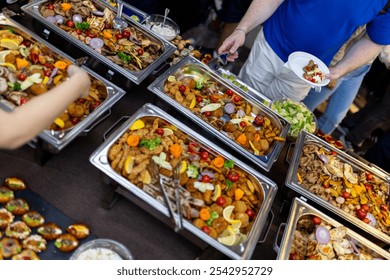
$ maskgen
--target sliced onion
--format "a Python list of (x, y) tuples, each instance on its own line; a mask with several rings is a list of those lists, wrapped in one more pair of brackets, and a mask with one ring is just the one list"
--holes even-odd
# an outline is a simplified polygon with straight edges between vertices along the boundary
[(200, 158), (201, 157), (197, 154), (193, 153), (189, 155), (189, 160), (192, 161), (198, 161)]
[(235, 109), (235, 105), (231, 103), (227, 103), (224, 107), (224, 109), (225, 113), (230, 114), (234, 113)]
[(46, 20), (53, 24), (56, 24), (57, 22), (56, 18), (53, 16), (50, 16), (46, 17)]
[(318, 154), (319, 158), (326, 164), (330, 161), (329, 160), (327, 156), (323, 154)]
[(342, 197), (340, 196), (336, 198), (336, 202), (339, 204), (343, 204), (345, 201), (346, 200)]
[(326, 227), (322, 226), (318, 226), (315, 233), (316, 239), (320, 244), (327, 244), (330, 240), (330, 235), (329, 231)]
[(98, 38), (92, 38), (89, 43), (90, 46), (94, 49), (102, 48), (104, 45), (104, 41), (102, 39)]
[(101, 17), (105, 16), (104, 15), (104, 12), (96, 10), (96, 11), (91, 12), (96, 16)]
[(244, 115), (246, 115), (244, 110), (241, 109), (237, 111), (237, 118), (242, 118), (246, 116)]
[(370, 221), (369, 225), (373, 226), (374, 227), (376, 226), (377, 222), (373, 214), (369, 213), (367, 213), (366, 218), (368, 218)]
[(215, 177), (213, 176), (215, 176), (213, 172), (206, 170), (202, 171), (201, 174), (202, 176), (206, 175), (210, 177), (211, 179)]
[(361, 254), (360, 253), (360, 251), (357, 247), (355, 243), (356, 241), (352, 239), (349, 241), (354, 254), (357, 255)]
[(64, 21), (64, 17), (60, 15), (55, 15), (55, 18), (58, 24), (62, 24)]
[(74, 14), (72, 17), (73, 22), (81, 23), (83, 20), (81, 15), (79, 14)]
[(57, 73), (58, 72), (58, 68), (56, 66), (52, 71), (48, 81), (47, 84), (49, 84), (53, 81), (52, 80)]

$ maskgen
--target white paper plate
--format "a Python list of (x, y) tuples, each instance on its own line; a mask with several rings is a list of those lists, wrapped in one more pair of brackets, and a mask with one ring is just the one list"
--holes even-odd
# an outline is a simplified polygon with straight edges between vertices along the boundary
[(330, 81), (327, 77), (320, 83), (314, 83), (307, 80), (303, 77), (304, 72), (302, 68), (308, 65), (310, 60), (313, 60), (315, 64), (317, 64), (319, 69), (325, 74), (325, 75), (330, 73), (328, 68), (320, 59), (315, 56), (308, 53), (304, 52), (297, 51), (290, 54), (288, 58), (288, 65), (291, 70), (301, 79), (310, 85), (314, 87), (319, 87), (327, 85)]

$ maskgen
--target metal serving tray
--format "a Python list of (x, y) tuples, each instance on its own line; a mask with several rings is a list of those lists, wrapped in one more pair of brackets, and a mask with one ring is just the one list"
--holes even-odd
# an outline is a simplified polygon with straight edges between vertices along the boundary
[[(57, 26), (49, 22), (40, 14), (39, 9), (40, 6), (50, 2), (50, 0), (40, 0), (25, 5), (21, 8), (24, 12), (30, 15), (71, 43), (79, 47), (94, 58), (107, 66), (111, 69), (116, 71), (135, 83), (139, 84), (147, 77), (174, 52), (176, 48), (175, 46), (164, 39), (156, 35), (140, 24), (132, 20), (128, 16), (124, 15), (123, 18), (125, 19), (129, 26), (132, 26), (141, 32), (152, 41), (159, 43), (163, 49), (163, 53), (146, 68), (140, 71), (131, 71), (118, 65), (90, 47)], [(90, 0), (97, 8), (99, 10), (104, 10), (104, 8), (108, 8), (113, 11), (116, 12), (115, 8), (108, 4), (97, 0)], [(126, 6), (132, 8), (129, 4)]]
[(298, 166), (303, 146), (310, 143), (316, 144), (323, 147), (328, 151), (333, 151), (337, 153), (337, 157), (341, 159), (341, 161), (349, 164), (356, 170), (365, 171), (370, 173), (385, 182), (390, 182), (389, 174), (375, 168), (373, 168), (365, 164), (335, 147), (312, 134), (305, 131), (301, 131), (298, 137), (292, 156), (290, 166), (286, 178), (285, 184), (308, 199), (313, 201), (337, 214), (339, 216), (355, 225), (377, 238), (389, 244), (390, 244), (390, 236), (379, 230), (367, 224), (358, 218), (335, 206), (321, 197), (304, 188), (299, 182), (297, 175)]
[[(51, 152), (58, 152), (71, 142), (73, 139), (82, 133), (89, 130), (96, 120), (109, 110), (125, 93), (124, 91), (98, 75), (88, 68), (84, 66), (81, 67), (92, 77), (97, 80), (99, 80), (105, 85), (107, 92), (107, 97), (103, 103), (84, 119), (71, 128), (60, 131), (48, 130), (44, 130), (39, 136), (42, 140), (46, 142)], [(15, 32), (28, 39), (48, 48), (58, 57), (62, 58), (76, 65), (76, 61), (56, 48), (37, 36), (31, 33), (29, 30), (8, 18), (3, 15), (0, 15), (0, 28), (12, 28)], [(12, 110), (11, 104), (5, 100), (2, 100), (2, 105), (9, 110)]]
[[(335, 227), (343, 226), (338, 222), (316, 209), (312, 206), (297, 198), (295, 198), (291, 207), (290, 212), (284, 232), (282, 240), (280, 246), (276, 245), (275, 241), (275, 247), (278, 251), (277, 260), (288, 260), (292, 244), (297, 223), (302, 217), (307, 216), (315, 216), (319, 217), (324, 221)], [(347, 236), (354, 240), (359, 247), (367, 248), (376, 258), (390, 259), (390, 254), (383, 249), (378, 246), (360, 235), (351, 230), (347, 228)]]
[(169, 217), (169, 213), (167, 207), (122, 176), (114, 171), (111, 167), (108, 158), (108, 153), (110, 148), (115, 142), (119, 138), (126, 132), (131, 124), (136, 120), (143, 117), (160, 118), (169, 123), (177, 127), (177, 129), (198, 143), (203, 147), (207, 147), (211, 152), (215, 152), (228, 159), (234, 160), (235, 164), (250, 176), (253, 181), (258, 183), (263, 192), (263, 200), (256, 219), (246, 241), (234, 246), (226, 246), (214, 239), (197, 228), (193, 224), (187, 220), (183, 218), (183, 227), (191, 233), (233, 259), (250, 259), (262, 231), (275, 195), (277, 191), (277, 187), (275, 183), (232, 156), (205, 138), (201, 136), (165, 112), (153, 105), (146, 104), (134, 114), (103, 143), (90, 157), (90, 162), (108, 176), (155, 209), (162, 215)]
[(200, 118), (188, 109), (166, 94), (164, 90), (164, 83), (170, 75), (178, 74), (180, 76), (188, 75), (184, 73), (186, 68), (191, 69), (200, 73), (208, 76), (219, 84), (227, 88), (233, 89), (239, 96), (250, 104), (255, 111), (264, 113), (280, 130), (280, 136), (285, 138), (290, 127), (290, 124), (280, 116), (275, 113), (268, 107), (249, 96), (243, 91), (237, 87), (233, 87), (207, 66), (198, 60), (191, 56), (189, 56), (184, 58), (175, 65), (169, 69), (148, 87), (148, 89), (173, 106), (179, 111), (185, 114), (199, 125), (218, 138), (238, 151), (254, 163), (268, 172), (277, 159), (284, 144), (284, 142), (273, 143), (270, 152), (266, 155), (262, 156), (258, 156), (248, 151), (226, 135), (218, 130), (208, 123)]
[(259, 92), (250, 86), (241, 81), (237, 76), (229, 71), (222, 68), (220, 68), (215, 72), (218, 74), (230, 84), (238, 90), (240, 90), (244, 92), (253, 99), (259, 101), (265, 105), (270, 106), (272, 102), (269, 98)]

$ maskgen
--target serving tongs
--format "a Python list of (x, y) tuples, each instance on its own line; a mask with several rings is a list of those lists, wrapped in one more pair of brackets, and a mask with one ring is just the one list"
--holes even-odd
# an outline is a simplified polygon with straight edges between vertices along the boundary
[[(234, 54), (226, 53), (222, 53), (224, 54), (220, 54), (216, 57), (210, 60), (207, 64), (210, 68), (214, 70), (218, 70), (220, 67), (225, 66), (227, 65), (228, 61), (228, 57)], [(235, 54), (238, 52), (234, 53)]]
[[(174, 212), (172, 204), (170, 199), (168, 193), (165, 188), (165, 184), (162, 177), (160, 175), (159, 171), (159, 167), (152, 159), (150, 163), (148, 166), (148, 171), (149, 171), (152, 178), (159, 187), (163, 195), (163, 197), (164, 201), (167, 206), (169, 213), (172, 224), (173, 222), (175, 232), (177, 232), (183, 228), (180, 209), (178, 206), (177, 210), (179, 218), (179, 221), (177, 221), (174, 215)], [(180, 192), (176, 190), (176, 203), (180, 205)]]

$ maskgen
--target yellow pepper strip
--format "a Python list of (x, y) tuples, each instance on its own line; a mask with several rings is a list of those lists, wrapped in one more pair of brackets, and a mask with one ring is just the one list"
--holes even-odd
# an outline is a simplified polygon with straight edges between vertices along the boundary
[(298, 173), (300, 172), (297, 172), (297, 176), (299, 183), (302, 183), (302, 178), (300, 174)]

